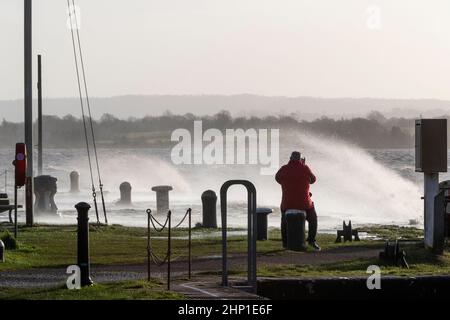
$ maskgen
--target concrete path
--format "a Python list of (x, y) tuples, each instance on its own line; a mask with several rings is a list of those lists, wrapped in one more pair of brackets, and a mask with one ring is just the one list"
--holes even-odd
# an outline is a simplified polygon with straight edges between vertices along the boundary
[(172, 286), (172, 290), (182, 294), (188, 299), (199, 300), (262, 300), (265, 299), (254, 294), (250, 293), (237, 287), (223, 287), (221, 286), (219, 277), (214, 278), (206, 277), (201, 277), (203, 278), (188, 282), (182, 281), (176, 281)]

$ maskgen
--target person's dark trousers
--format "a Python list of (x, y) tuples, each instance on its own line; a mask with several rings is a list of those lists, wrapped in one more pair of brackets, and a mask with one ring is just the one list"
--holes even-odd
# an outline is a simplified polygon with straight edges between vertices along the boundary
[[(317, 214), (316, 213), (314, 205), (311, 209), (309, 209), (305, 210), (306, 214), (306, 219), (308, 223), (308, 236), (307, 240), (308, 242), (312, 242), (316, 241), (316, 239), (318, 224)], [(281, 220), (281, 225), (282, 243), (284, 248), (287, 247), (287, 223), (285, 215), (285, 211), (282, 211)]]

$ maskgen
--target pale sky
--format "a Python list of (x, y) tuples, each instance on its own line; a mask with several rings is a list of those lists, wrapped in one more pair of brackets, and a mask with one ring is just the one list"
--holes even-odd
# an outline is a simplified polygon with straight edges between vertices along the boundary
[[(91, 95), (100, 97), (129, 94), (233, 94), (248, 93), (266, 95), (336, 97), (425, 98), (450, 99), (450, 0), (340, 0), (87, 0), (76, 0), (81, 12), (81, 32)], [(72, 97), (77, 95), (70, 34), (66, 26), (67, 14), (66, 0), (38, 0), (34, 3), (34, 54), (43, 53), (44, 71), (44, 97)], [(23, 0), (1, 0), (0, 5), (0, 100), (23, 98)]]

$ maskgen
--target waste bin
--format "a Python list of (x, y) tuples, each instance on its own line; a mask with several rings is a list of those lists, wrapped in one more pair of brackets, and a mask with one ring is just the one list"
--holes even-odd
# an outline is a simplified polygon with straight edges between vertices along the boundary
[(268, 239), (268, 215), (273, 212), (273, 210), (269, 208), (258, 208), (256, 209), (257, 217), (257, 240), (259, 241)]
[(305, 251), (306, 249), (305, 232), (305, 228), (306, 212), (299, 210), (287, 210), (285, 214), (286, 216), (287, 232), (287, 249), (295, 251)]

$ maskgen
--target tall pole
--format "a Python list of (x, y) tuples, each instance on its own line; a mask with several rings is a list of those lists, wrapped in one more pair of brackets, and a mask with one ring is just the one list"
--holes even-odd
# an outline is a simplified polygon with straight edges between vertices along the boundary
[(43, 130), (42, 125), (42, 70), (41, 55), (38, 55), (38, 83), (37, 87), (38, 91), (38, 176), (42, 175), (43, 163), (43, 157), (42, 153), (43, 151), (42, 130)]
[(435, 237), (436, 239), (435, 230), (436, 226), (439, 222), (436, 222), (435, 197), (439, 194), (439, 173), (424, 173), (424, 229), (425, 233), (424, 240), (425, 246), (431, 248), (431, 249), (435, 248)]
[(33, 226), (33, 148), (33, 127), (32, 104), (33, 95), (32, 82), (32, 0), (24, 0), (24, 113), (25, 119), (24, 123), (25, 127), (25, 142), (27, 149), (27, 174), (25, 195), (26, 199), (26, 226)]

